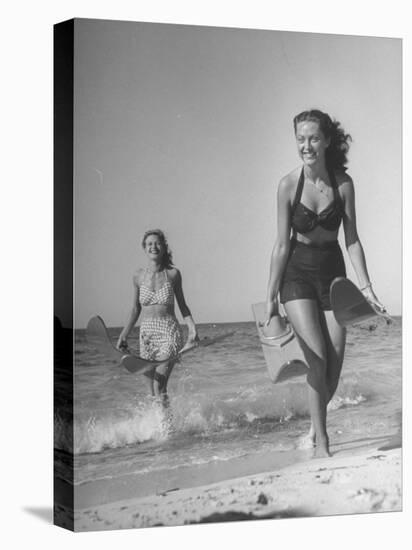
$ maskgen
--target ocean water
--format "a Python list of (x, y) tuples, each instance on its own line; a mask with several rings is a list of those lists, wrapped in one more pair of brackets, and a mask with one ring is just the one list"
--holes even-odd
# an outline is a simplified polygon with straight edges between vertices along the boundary
[[(305, 377), (275, 385), (269, 380), (254, 322), (206, 324), (198, 326), (200, 337), (212, 337), (234, 331), (233, 335), (209, 347), (201, 348), (185, 356), (172, 372), (168, 386), (170, 408), (167, 416), (149, 394), (147, 378), (141, 374), (131, 374), (103, 356), (87, 342), (84, 329), (75, 333), (74, 408), (74, 440), (69, 440), (62, 406), (55, 419), (56, 466), (63, 478), (68, 449), (74, 448), (75, 483), (82, 497), (78, 502), (79, 506), (127, 495), (126, 485), (136, 496), (170, 489), (190, 478), (192, 484), (202, 485), (231, 475), (231, 464), (254, 463), (257, 473), (262, 458), (271, 454), (274, 463), (283, 464), (297, 459), (296, 441), (310, 426)], [(334, 444), (387, 436), (399, 430), (401, 416), (401, 318), (397, 317), (390, 327), (382, 320), (349, 328), (345, 360), (338, 389), (328, 408), (328, 429), (333, 451)], [(138, 348), (138, 327), (129, 339), (132, 348)], [(110, 334), (115, 342), (121, 328), (110, 328)], [(59, 393), (65, 392), (64, 382)]]

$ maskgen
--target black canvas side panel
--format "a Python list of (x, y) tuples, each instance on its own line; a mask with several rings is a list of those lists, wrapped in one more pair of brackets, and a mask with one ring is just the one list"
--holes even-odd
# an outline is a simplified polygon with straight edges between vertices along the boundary
[(73, 451), (73, 83), (74, 55), (74, 19), (54, 25), (54, 524), (74, 530)]

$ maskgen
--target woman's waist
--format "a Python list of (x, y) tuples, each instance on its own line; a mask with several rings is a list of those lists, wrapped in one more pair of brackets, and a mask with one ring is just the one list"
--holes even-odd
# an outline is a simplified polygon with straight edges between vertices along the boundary
[(292, 236), (290, 243), (292, 251), (294, 248), (310, 249), (323, 251), (321, 250), (341, 250), (339, 243), (337, 239), (331, 240), (319, 241), (319, 242), (308, 240), (303, 241), (296, 238)]
[(310, 243), (299, 241), (293, 238), (291, 245), (287, 268), (291, 268), (295, 270), (317, 273), (322, 272), (335, 274), (342, 271), (343, 273), (344, 263), (343, 254), (338, 241), (330, 241), (322, 243)]
[(152, 304), (150, 305), (142, 306), (141, 313), (141, 321), (145, 320), (149, 320), (154, 318), (169, 317), (175, 317), (174, 310), (174, 306), (170, 305), (160, 304)]

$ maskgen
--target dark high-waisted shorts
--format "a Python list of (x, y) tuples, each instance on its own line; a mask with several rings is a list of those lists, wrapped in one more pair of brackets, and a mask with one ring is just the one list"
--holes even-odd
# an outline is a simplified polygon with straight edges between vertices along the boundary
[(337, 277), (345, 277), (346, 273), (344, 261), (341, 249), (337, 241), (319, 246), (304, 244), (292, 238), (290, 251), (280, 290), (280, 300), (282, 304), (296, 299), (315, 299), (323, 311), (331, 309), (329, 293), (332, 281)]

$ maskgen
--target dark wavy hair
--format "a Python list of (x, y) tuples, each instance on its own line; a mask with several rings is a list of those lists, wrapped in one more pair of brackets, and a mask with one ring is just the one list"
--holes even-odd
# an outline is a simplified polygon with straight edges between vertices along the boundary
[(145, 250), (146, 242), (147, 238), (151, 235), (156, 235), (160, 240), (165, 249), (165, 252), (162, 259), (162, 269), (169, 269), (174, 266), (172, 257), (172, 253), (170, 249), (165, 235), (163, 231), (159, 229), (150, 229), (152, 230), (147, 230), (144, 234), (142, 241), (142, 246)]
[(297, 129), (297, 124), (301, 122), (308, 121), (317, 122), (321, 130), (325, 137), (330, 139), (330, 145), (327, 147), (325, 155), (327, 167), (334, 170), (346, 170), (347, 159), (347, 155), (352, 137), (348, 134), (346, 134), (338, 121), (332, 119), (328, 114), (316, 109), (304, 111), (294, 117), (293, 122), (295, 134)]

